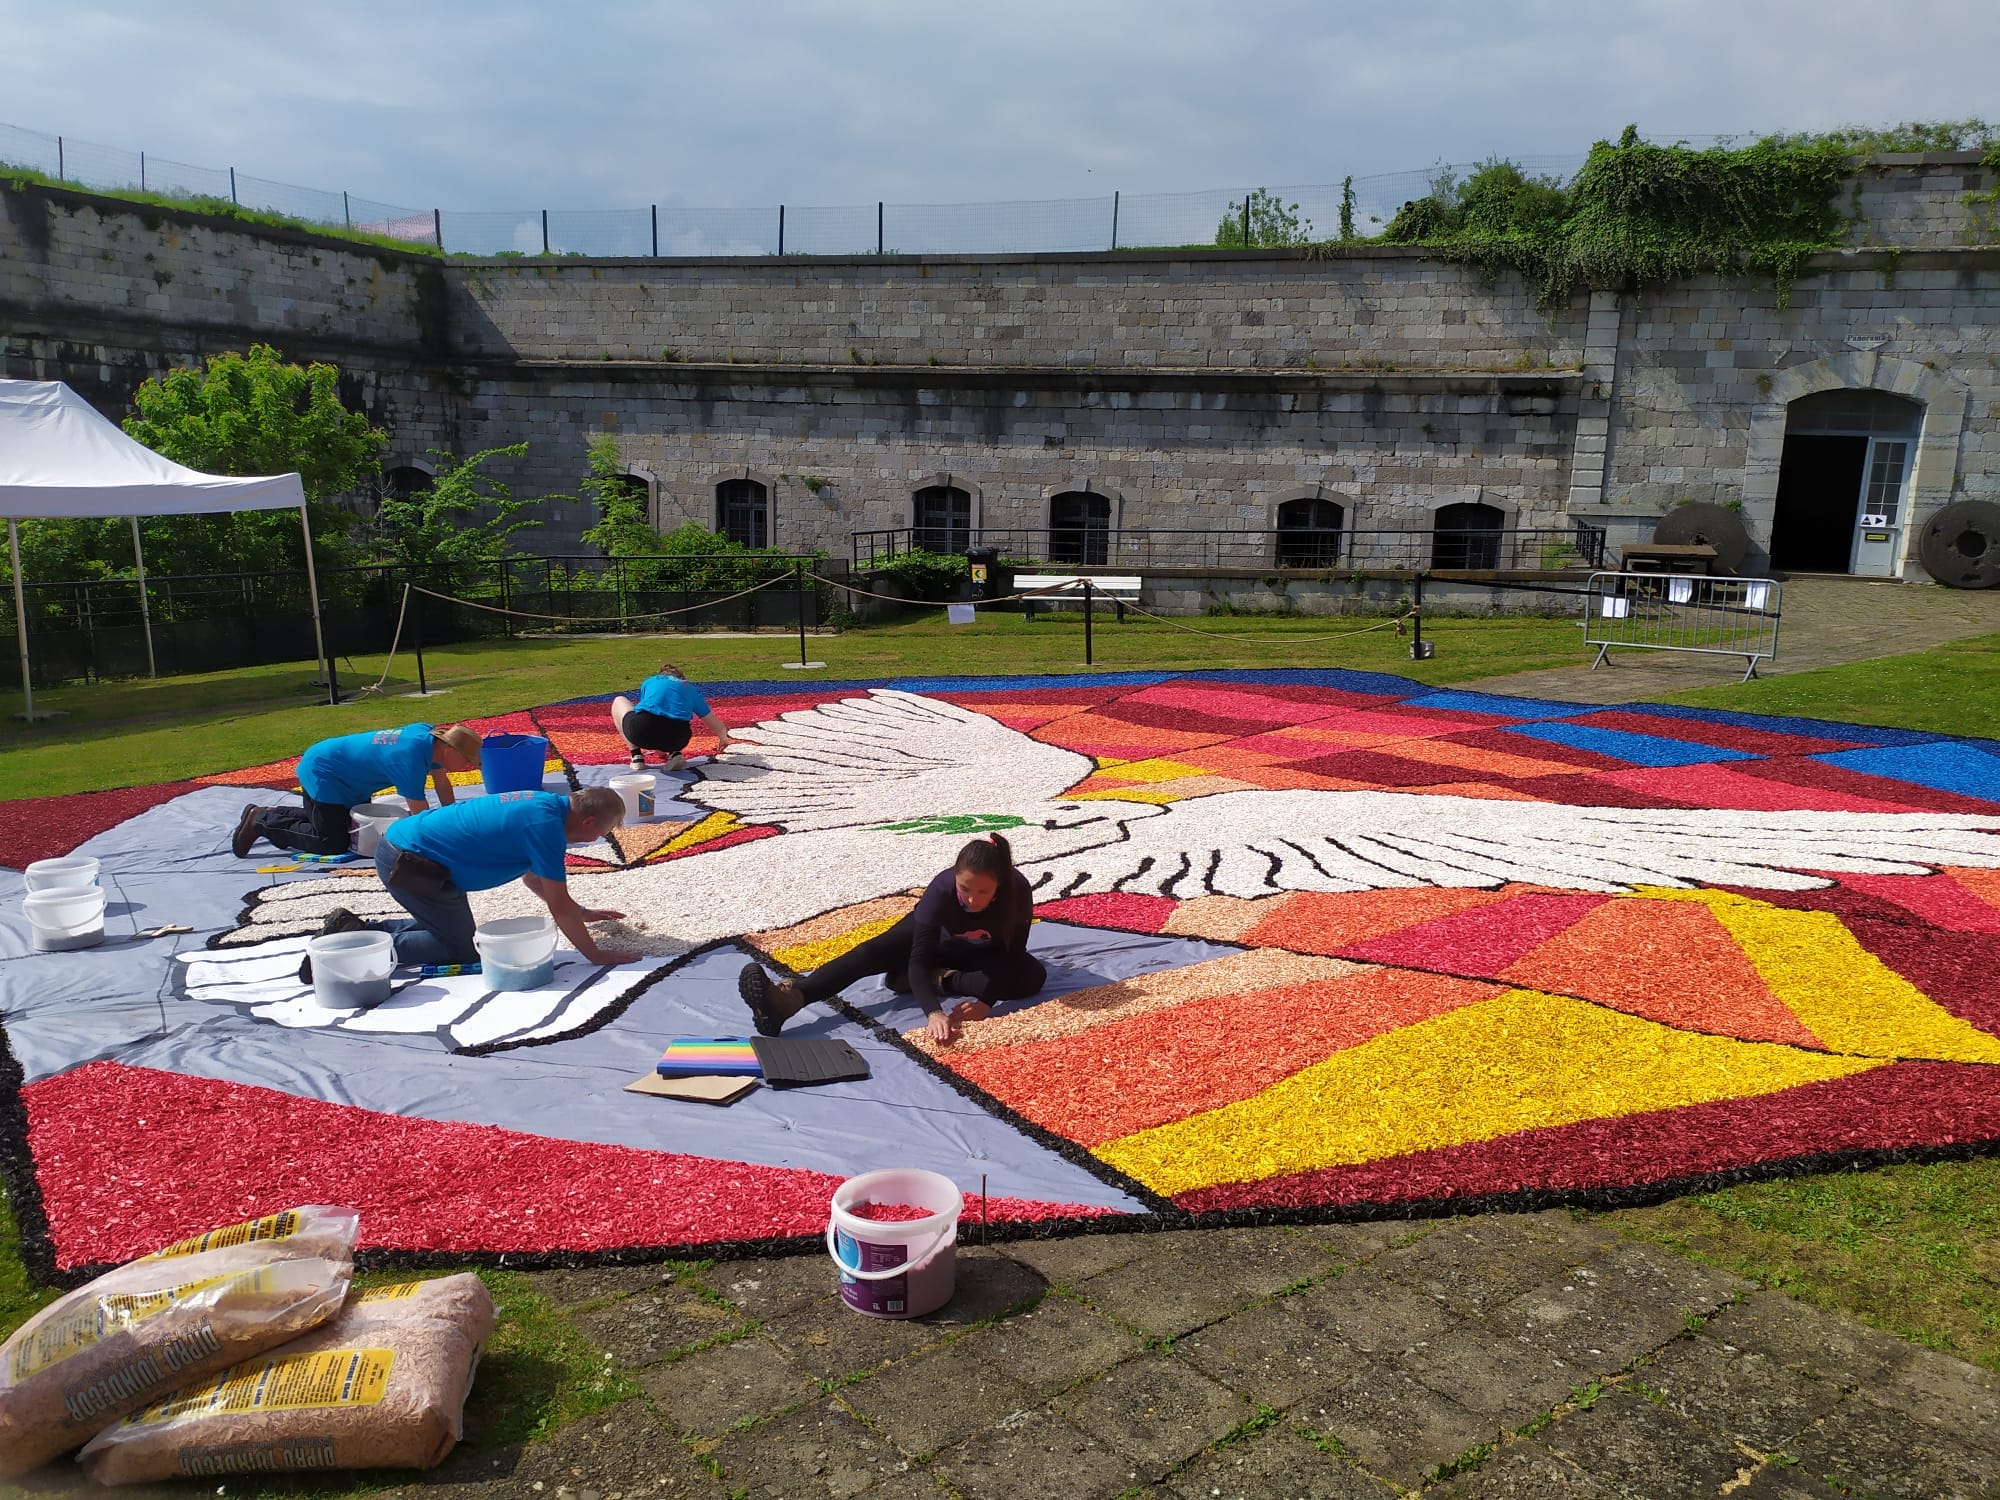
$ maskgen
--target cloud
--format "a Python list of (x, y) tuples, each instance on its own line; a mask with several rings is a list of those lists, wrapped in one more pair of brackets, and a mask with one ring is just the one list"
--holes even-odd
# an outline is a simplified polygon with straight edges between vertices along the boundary
[[(1878, 0), (1653, 0), (1615, 8), (1549, 0), (1509, 6), (1418, 0), (1394, 8), (1289, 0), (1219, 6), (1187, 0), (996, 0), (975, 8), (912, 0), (764, 0), (753, 7), (608, 1), (584, 8), (501, 0), (470, 7), (355, 0), (338, 7), (278, 7), (242, 0), (163, 10), (88, 0), (0, 0), (0, 115), (14, 126), (427, 211), (497, 213), (490, 232), (512, 244), (544, 205), (556, 211), (740, 206), (760, 217), (701, 220), (701, 243), (759, 244), (767, 205), (853, 205), (871, 231), (873, 202), (939, 205), (1213, 191), (1215, 204), (1257, 185), (1319, 184), (1499, 155), (1570, 160), (1632, 120), (1655, 138), (1974, 114), (1989, 100), (1988, 61), (2000, 52), (2000, 8), (1968, 0), (1932, 0), (1916, 21), (1883, 24)], [(1174, 211), (1212, 228), (1211, 201), (1201, 198)]]

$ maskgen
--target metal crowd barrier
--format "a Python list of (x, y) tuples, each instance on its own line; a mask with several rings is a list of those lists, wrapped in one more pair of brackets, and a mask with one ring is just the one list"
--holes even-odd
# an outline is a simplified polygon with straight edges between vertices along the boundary
[(1589, 576), (1585, 606), (1585, 643), (1599, 648), (1592, 669), (1605, 663), (1613, 647), (1739, 656), (1747, 660), (1743, 682), (1757, 677), (1757, 662), (1775, 658), (1781, 614), (1781, 584), (1771, 579), (1666, 574), (1597, 572)]

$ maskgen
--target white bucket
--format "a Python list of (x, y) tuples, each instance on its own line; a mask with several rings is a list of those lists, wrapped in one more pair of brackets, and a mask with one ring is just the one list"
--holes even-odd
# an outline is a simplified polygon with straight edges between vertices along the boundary
[(100, 861), (94, 857), (72, 855), (31, 862), (24, 871), (25, 889), (30, 892), (49, 888), (95, 886), (99, 883)]
[(657, 779), (653, 774), (629, 773), (613, 776), (607, 785), (621, 796), (625, 804), (625, 819), (629, 824), (654, 815)]
[(310, 939), (307, 952), (311, 960), (315, 1000), (324, 1008), (345, 1010), (371, 1007), (389, 998), (394, 961), (393, 939), (388, 932), (365, 930), (326, 934)]
[[(920, 1169), (884, 1169), (858, 1175), (843, 1182), (833, 1195), (827, 1249), (839, 1269), (842, 1300), (851, 1309), (869, 1316), (885, 1318), (915, 1318), (936, 1311), (951, 1299), (955, 1286), (955, 1235), (964, 1200), (958, 1188), (945, 1176)], [(931, 1210), (923, 1219), (879, 1221), (859, 1217), (853, 1210), (869, 1202), (915, 1206)]]
[(481, 974), (488, 988), (497, 991), (513, 991), (537, 988), (552, 979), (557, 931), (551, 919), (544, 915), (499, 919), (478, 925), (473, 940), (481, 961)]
[(352, 808), (353, 848), (355, 853), (364, 857), (374, 857), (383, 831), (391, 822), (410, 814), (406, 803), (399, 802), (370, 802)]
[(102, 888), (94, 885), (48, 887), (28, 892), (23, 901), (31, 928), (31, 946), (37, 951), (65, 951), (95, 946), (103, 940), (106, 894)]

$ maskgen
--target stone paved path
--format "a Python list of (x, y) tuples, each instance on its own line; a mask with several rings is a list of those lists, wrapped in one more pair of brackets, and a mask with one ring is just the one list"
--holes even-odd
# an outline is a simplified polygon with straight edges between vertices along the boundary
[(2000, 1494), (2000, 1377), (1718, 1274), (1560, 1211), (1451, 1221), (1097, 1236), (960, 1251), (960, 1294), (941, 1315), (913, 1322), (874, 1322), (844, 1309), (823, 1256), (719, 1264), (695, 1287), (642, 1268), (545, 1273), (537, 1280), (646, 1392), (517, 1455), (461, 1454), (405, 1495), (595, 1500), (867, 1497), (1150, 1497), (1166, 1500), (1382, 1500), (1392, 1495), (1830, 1500), (1837, 1496), (1979, 1497)]
[[(1918, 651), (1945, 641), (2000, 632), (2000, 590), (1968, 591), (1845, 578), (1801, 577), (1784, 582), (1777, 657), (1758, 668), (1761, 676), (1770, 677), (1881, 656)], [(1605, 668), (1591, 670), (1589, 654), (1579, 645), (1580, 665), (1480, 679), (1478, 690), (1595, 703), (1627, 702), (1737, 681), (1743, 675), (1743, 659), (1639, 650), (1616, 651)]]

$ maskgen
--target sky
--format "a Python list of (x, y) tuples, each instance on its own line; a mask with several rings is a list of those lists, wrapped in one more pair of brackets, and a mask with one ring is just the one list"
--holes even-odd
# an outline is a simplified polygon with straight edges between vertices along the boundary
[[(1126, 197), (1136, 223), (1150, 195), (1337, 183), (1501, 156), (1553, 168), (1634, 122), (1649, 139), (1671, 139), (2000, 113), (1991, 62), (2000, 55), (2000, 7), (1991, 0), (1563, 0), (1375, 0), (730, 0), (702, 5), (671, 0), (344, 0), (306, 7), (259, 0), (187, 0), (173, 6), (88, 0), (0, 0), (0, 159), (18, 159), (59, 133), (72, 171), (116, 172), (128, 153), (201, 166), (416, 210), (513, 214), (493, 232), (521, 237), (530, 213), (688, 205), (760, 209), (768, 205), (864, 205), (871, 235), (874, 206)], [(1400, 180), (1378, 185), (1389, 198), (1414, 196)], [(813, 216), (796, 210), (793, 235), (812, 233)]]

